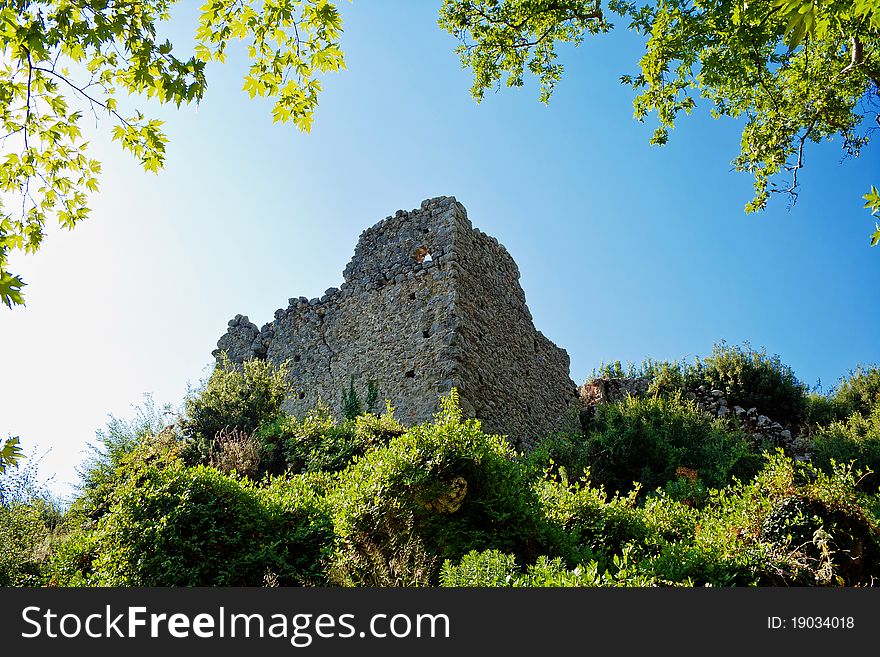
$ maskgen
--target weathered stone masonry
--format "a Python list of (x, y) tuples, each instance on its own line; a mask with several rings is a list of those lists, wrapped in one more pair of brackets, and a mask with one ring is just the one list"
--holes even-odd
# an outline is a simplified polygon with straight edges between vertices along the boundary
[(321, 299), (291, 298), (287, 308), (276, 311), (275, 320), (258, 329), (247, 317), (236, 315), (213, 353), (217, 358), (224, 350), (233, 362), (262, 357), (276, 363), (289, 362), (294, 393), (285, 404), (289, 412), (301, 416), (321, 399), (339, 416), (342, 390), (348, 387), (352, 374), (362, 395), (367, 379), (378, 381), (380, 400), (390, 399), (398, 418), (409, 424), (431, 419), (440, 396), (457, 387), (465, 413), (480, 418), (486, 431), (502, 433), (525, 447), (535, 438), (562, 427), (577, 407), (577, 388), (569, 376), (569, 356), (534, 328), (519, 280), (519, 268), (499, 241), (472, 227), (464, 207), (451, 196), (425, 200), (417, 211), (400, 211), (362, 232), (340, 288), (329, 288)]

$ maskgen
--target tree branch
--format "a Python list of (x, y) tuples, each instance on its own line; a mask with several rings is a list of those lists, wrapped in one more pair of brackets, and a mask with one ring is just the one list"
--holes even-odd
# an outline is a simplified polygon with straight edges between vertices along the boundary
[(23, 128), (24, 146), (26, 152), (29, 148), (28, 139), (28, 125), (30, 121), (31, 113), (31, 95), (33, 67), (30, 50), (24, 46), (23, 48), (27, 55), (28, 72), (26, 106), (26, 113)]
[(85, 89), (78, 86), (73, 83), (66, 77), (53, 70), (40, 67), (34, 67), (34, 69), (48, 74), (58, 78), (70, 87), (87, 99), (91, 103), (99, 106), (108, 111), (127, 127), (130, 127), (131, 124), (115, 110), (109, 110), (106, 104), (88, 94)]
[(861, 41), (855, 35), (851, 39), (851, 63), (843, 69), (838, 75), (838, 77), (844, 77), (861, 65), (864, 61), (863, 48)]
[(797, 199), (798, 175), (799, 168), (803, 168), (803, 155), (805, 143), (811, 134), (819, 118), (819, 112), (816, 112), (811, 122), (807, 127), (804, 133), (799, 139), (797, 151), (797, 160), (795, 164), (784, 168), (792, 172), (792, 184), (786, 192)]

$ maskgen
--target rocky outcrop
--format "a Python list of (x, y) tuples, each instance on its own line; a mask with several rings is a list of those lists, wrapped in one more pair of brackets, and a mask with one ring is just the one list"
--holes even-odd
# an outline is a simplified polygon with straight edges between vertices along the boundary
[(623, 400), (629, 396), (642, 396), (646, 394), (651, 382), (650, 378), (644, 377), (627, 377), (623, 378), (600, 378), (589, 380), (578, 388), (579, 397), (582, 407), (587, 407), (605, 403), (615, 403)]

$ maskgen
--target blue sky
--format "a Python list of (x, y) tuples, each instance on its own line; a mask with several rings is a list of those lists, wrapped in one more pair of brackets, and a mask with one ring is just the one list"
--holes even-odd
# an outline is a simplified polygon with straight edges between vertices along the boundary
[[(424, 198), (452, 194), (466, 206), (473, 224), (503, 242), (520, 266), (523, 286), (537, 327), (571, 354), (571, 376), (578, 384), (602, 361), (703, 356), (720, 339), (777, 352), (809, 385), (829, 386), (858, 363), (880, 362), (880, 251), (866, 247), (871, 225), (860, 196), (880, 180), (880, 155), (876, 149), (843, 164), (836, 143), (809, 149), (798, 203), (789, 211), (784, 198), (773, 199), (767, 212), (746, 216), (742, 208), (751, 197), (751, 179), (730, 169), (739, 148), (739, 125), (710, 119), (704, 103), (680, 123), (663, 149), (647, 143), (654, 126), (632, 120), (632, 92), (617, 77), (634, 71), (643, 44), (622, 29), (562, 52), (565, 74), (548, 107), (538, 103), (536, 85), (489, 94), (479, 106), (468, 96), (471, 79), (454, 54), (455, 40), (435, 26), (439, 2), (375, 1), (343, 3), (347, 71), (327, 78), (311, 135), (271, 123), (270, 105), (241, 93), (244, 59), (234, 53), (229, 64), (209, 67), (209, 92), (200, 106), (177, 111), (141, 104), (165, 120), (170, 142), (165, 171), (149, 175), (107, 138), (107, 123), (93, 133), (93, 153), (104, 163), (101, 192), (92, 199), (93, 216), (72, 232), (53, 230), (39, 254), (14, 259), (13, 266), (28, 282), (27, 308), (0, 312), (0, 333), (6, 372), (0, 379), (0, 435), (20, 435), (27, 451), (46, 452), (41, 469), (58, 492), (67, 492), (86, 445), (111, 414), (128, 418), (147, 391), (159, 402), (176, 403), (209, 372), (212, 350), (233, 314), (244, 313), (260, 326), (292, 296), (316, 296), (338, 283), (361, 230), (399, 209), (415, 209)], [(195, 16), (188, 5), (170, 29), (178, 51), (186, 51)]]

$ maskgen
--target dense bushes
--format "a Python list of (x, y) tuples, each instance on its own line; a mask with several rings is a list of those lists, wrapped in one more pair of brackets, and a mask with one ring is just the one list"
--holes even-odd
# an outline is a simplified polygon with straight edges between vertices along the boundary
[(762, 413), (785, 425), (803, 422), (807, 404), (807, 387), (797, 379), (790, 367), (784, 364), (777, 355), (768, 355), (765, 350), (758, 351), (747, 345), (735, 347), (722, 342), (713, 346), (711, 356), (696, 359), (693, 363), (646, 360), (640, 367), (631, 365), (626, 369), (618, 362), (607, 365), (594, 372), (595, 376), (616, 377), (644, 377), (651, 380), (650, 393), (656, 397), (679, 393), (686, 394), (701, 391), (720, 390), (731, 406), (738, 405), (747, 408), (755, 407)]
[[(778, 458), (771, 469), (761, 475), (764, 480), (773, 482), (769, 495), (772, 505), (768, 513), (755, 514), (761, 525), (760, 539), (771, 542), (774, 548), (787, 555), (785, 572), (774, 574), (783, 576), (786, 583), (818, 585), (873, 585), (880, 576), (880, 531), (865, 510), (865, 498), (858, 492), (858, 475), (850, 465), (837, 464), (826, 473), (812, 466)], [(767, 576), (774, 583), (773, 572)]]
[[(455, 391), (441, 402), (441, 409), (434, 422), (418, 426), (384, 446), (371, 450), (340, 474), (332, 499), (339, 542), (337, 581), (354, 584), (384, 584), (384, 578), (398, 579), (408, 571), (420, 571), (423, 575), (410, 583), (433, 583), (436, 569), (431, 559), (457, 559), (470, 550), (496, 549), (521, 555), (532, 561), (545, 549), (539, 500), (530, 487), (525, 468), (514, 461), (514, 451), (502, 437), (483, 434), (477, 421), (462, 419)], [(411, 562), (395, 565), (396, 572), (376, 572), (376, 563), (394, 563), (404, 552)]]
[(834, 401), (842, 407), (846, 416), (855, 413), (859, 413), (865, 416), (869, 415), (874, 408), (880, 404), (880, 367), (875, 366), (865, 367), (859, 366), (841, 381), (833, 396)]
[[(83, 493), (64, 514), (32, 492), (31, 475), (20, 467), (18, 483), (0, 482), (0, 585), (46, 585), (193, 586), (197, 585), (544, 586), (870, 585), (880, 576), (880, 496), (876, 472), (880, 466), (880, 407), (875, 370), (859, 370), (830, 396), (808, 395), (779, 360), (748, 350), (722, 347), (694, 365), (648, 363), (653, 378), (649, 396), (596, 406), (582, 434), (561, 433), (546, 437), (529, 454), (518, 454), (504, 438), (484, 434), (477, 421), (463, 418), (453, 390), (433, 421), (408, 429), (395, 420), (392, 408), (337, 421), (325, 406), (297, 419), (280, 410), (287, 374), (263, 362), (217, 369), (203, 388), (187, 400), (186, 415), (170, 426), (150, 404), (131, 422), (112, 420), (84, 470)], [(715, 418), (700, 410), (687, 394), (700, 389), (723, 389), (732, 401), (799, 417), (805, 432), (800, 439), (813, 463), (798, 463), (736, 428), (735, 420)]]
[(714, 346), (712, 354), (704, 359), (698, 359), (687, 375), (688, 385), (692, 388), (698, 383), (712, 389), (718, 389), (724, 392), (729, 404), (746, 408), (755, 407), (762, 413), (785, 425), (798, 423), (802, 420), (806, 402), (807, 387), (799, 382), (790, 368), (775, 355), (770, 356), (764, 351), (755, 351), (747, 345), (743, 347), (731, 346), (722, 343)]
[(541, 557), (521, 571), (517, 567), (514, 555), (504, 554), (496, 550), (479, 552), (473, 551), (467, 554), (458, 565), (454, 565), (448, 561), (444, 563), (440, 577), (441, 585), (449, 587), (556, 587), (649, 586), (661, 584), (676, 585), (668, 582), (659, 582), (652, 576), (639, 572), (637, 568), (631, 568), (625, 557), (617, 559), (612, 570), (601, 571), (596, 561), (568, 568), (561, 558)]
[(107, 510), (107, 499), (119, 482), (119, 467), (126, 463), (130, 465), (132, 461), (145, 461), (163, 456), (166, 450), (173, 450), (175, 455), (179, 454), (179, 446), (174, 439), (170, 425), (172, 412), (169, 406), (158, 407), (149, 395), (145, 395), (143, 404), (135, 408), (133, 419), (118, 418), (111, 415), (106, 428), (96, 431), (97, 441), (88, 445), (88, 456), (78, 472), (81, 478), (79, 488), (81, 495), (75, 505), (78, 512), (83, 511), (95, 519)]
[(587, 470), (590, 481), (611, 491), (628, 492), (638, 482), (647, 492), (666, 485), (680, 497), (696, 499), (706, 492), (707, 488), (726, 485), (733, 477), (749, 480), (761, 466), (761, 445), (756, 445), (753, 438), (722, 420), (714, 419), (699, 410), (693, 402), (682, 398), (679, 390), (666, 395), (642, 398), (628, 398), (622, 402), (597, 406), (583, 435), (558, 433), (540, 440), (533, 451), (523, 458), (524, 463), (537, 473), (562, 474), (571, 482), (582, 481)]
[[(189, 467), (169, 453), (163, 461), (131, 460), (127, 472), (118, 474), (117, 484), (110, 498), (109, 510), (99, 519), (86, 549), (93, 551), (92, 558), (83, 559), (82, 538), (75, 535), (69, 539), (77, 545), (66, 549), (67, 563), (58, 565), (67, 578), (78, 577), (94, 584), (118, 586), (202, 586), (207, 585), (258, 586), (268, 579), (281, 585), (321, 584), (332, 537), (330, 519), (322, 500), (303, 479), (276, 479), (261, 487), (203, 466)], [(69, 568), (70, 560), (80, 560), (85, 568)]]
[(597, 559), (607, 566), (615, 556), (623, 553), (627, 544), (645, 539), (649, 531), (637, 508), (635, 491), (630, 496), (622, 497), (616, 495), (609, 497), (602, 489), (593, 487), (588, 483), (569, 483), (564, 478), (560, 481), (540, 480), (535, 486), (541, 500), (544, 515), (549, 525), (558, 531), (552, 534), (557, 540), (556, 551), (572, 564), (578, 564)]
[[(185, 415), (180, 421), (180, 429), (188, 439), (187, 456), (190, 463), (208, 463), (213, 442), (219, 432), (232, 429), (249, 434), (255, 433), (262, 423), (276, 417), (289, 391), (289, 381), (286, 366), (277, 367), (265, 360), (259, 359), (250, 360), (237, 367), (225, 357), (214, 370), (202, 389), (188, 398), (185, 404)], [(271, 443), (264, 445), (265, 466), (269, 467), (276, 455), (277, 444)]]
[[(390, 405), (382, 415), (369, 412), (346, 418), (339, 424), (326, 405), (319, 405), (300, 420), (280, 410), (289, 389), (287, 366), (276, 366), (264, 360), (249, 361), (236, 367), (224, 359), (202, 388), (187, 399), (185, 413), (178, 424), (186, 442), (184, 453), (187, 463), (212, 465), (226, 472), (236, 471), (258, 481), (265, 474), (339, 471), (346, 467), (356, 456), (405, 432), (405, 428), (395, 419)], [(363, 408), (352, 382), (350, 390), (345, 394), (347, 415)], [(369, 409), (375, 407), (377, 391), (373, 382), (368, 383), (367, 402)]]
[(852, 472), (839, 466), (829, 475), (776, 454), (753, 482), (713, 491), (707, 504), (698, 509), (681, 504), (663, 493), (649, 497), (644, 504), (634, 505), (632, 499), (606, 498), (602, 492), (586, 486), (557, 483), (543, 499), (548, 520), (564, 528), (574, 546), (580, 546), (581, 562), (543, 557), (530, 565), (514, 554), (497, 551), (470, 552), (457, 562), (448, 559), (442, 567), (441, 582), (448, 586), (490, 586), (757, 585), (871, 585), (880, 573), (880, 532), (864, 510)]
[(666, 485), (680, 477), (698, 479), (708, 486), (724, 486), (732, 477), (751, 478), (760, 466), (760, 457), (754, 453), (748, 436), (727, 426), (723, 421), (712, 419), (697, 409), (695, 405), (676, 394), (666, 398), (629, 398), (621, 403), (601, 405), (586, 433), (583, 461), (590, 463), (592, 480), (612, 491), (630, 491), (636, 481), (648, 490)]
[(812, 462), (826, 471), (830, 471), (833, 463), (854, 463), (857, 469), (865, 471), (859, 482), (860, 490), (876, 493), (880, 484), (880, 403), (876, 403), (869, 415), (865, 416), (856, 412), (845, 421), (833, 423), (827, 427), (820, 428), (813, 436), (812, 453)]
[(406, 432), (405, 427), (396, 420), (392, 406), (387, 405), (385, 412), (380, 415), (369, 413), (360, 415), (353, 419), (338, 423), (325, 405), (309, 412), (303, 420), (281, 413), (269, 423), (263, 423), (257, 434), (263, 444), (277, 445), (278, 455), (283, 462), (283, 469), (294, 473), (311, 472), (335, 472), (343, 469), (356, 457), (364, 454), (366, 450), (386, 444), (389, 440)]
[(113, 477), (116, 469), (124, 457), (132, 452), (145, 440), (162, 432), (171, 422), (172, 411), (169, 405), (158, 407), (150, 395), (145, 395), (143, 404), (135, 408), (135, 416), (129, 420), (115, 417), (111, 415), (106, 428), (96, 431), (97, 442), (88, 444), (89, 454), (85, 462), (78, 472), (81, 478), (81, 487), (86, 491), (99, 489)]
[(53, 526), (57, 523), (58, 512), (45, 500), (38, 499), (27, 502), (15, 502), (9, 505), (0, 505), (0, 566), (0, 587), (17, 586), (33, 587), (42, 585), (45, 580), (44, 565), (48, 556)]
[(57, 502), (51, 496), (39, 476), (38, 467), (41, 458), (19, 456), (0, 473), (0, 587), (11, 586), (40, 586), (45, 582), (47, 562), (51, 552), (52, 539), (62, 519), (62, 511)]
[(829, 396), (811, 391), (806, 400), (803, 426), (808, 431), (813, 431), (818, 427), (822, 427), (838, 421), (845, 420), (850, 414), (850, 408), (836, 399), (833, 395)]

